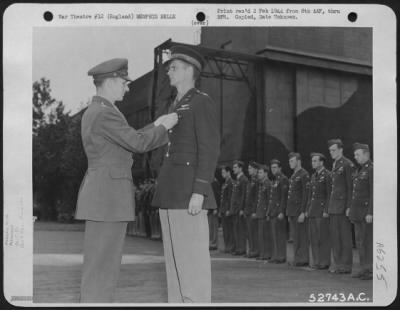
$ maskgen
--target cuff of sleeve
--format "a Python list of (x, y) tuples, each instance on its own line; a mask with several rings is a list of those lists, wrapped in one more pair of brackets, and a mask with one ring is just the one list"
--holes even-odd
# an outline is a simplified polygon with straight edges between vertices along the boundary
[(193, 192), (196, 193), (201, 194), (205, 196), (206, 196), (207, 189), (209, 186), (209, 182), (205, 180), (200, 179), (196, 179), (194, 185)]

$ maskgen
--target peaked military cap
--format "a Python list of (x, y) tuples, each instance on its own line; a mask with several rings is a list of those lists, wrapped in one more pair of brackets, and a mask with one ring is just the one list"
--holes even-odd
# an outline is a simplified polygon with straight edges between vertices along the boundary
[(360, 149), (366, 151), (370, 152), (369, 151), (369, 146), (367, 144), (357, 143), (359, 142), (353, 144), (353, 150), (355, 151)]
[(202, 55), (200, 53), (193, 49), (185, 46), (177, 45), (172, 47), (171, 46), (170, 53), (171, 51), (170, 59), (164, 64), (167, 65), (172, 61), (176, 59), (178, 59), (190, 64), (197, 68), (201, 72), (204, 66), (204, 59)]
[(115, 77), (119, 77), (129, 81), (132, 81), (128, 75), (128, 60), (124, 58), (115, 58), (110, 60), (102, 62), (89, 70), (88, 73), (89, 76), (93, 76), (94, 80), (101, 80), (106, 78)]
[(332, 145), (336, 144), (339, 145), (337, 146), (341, 148), (343, 147), (343, 143), (341, 139), (332, 139), (328, 140), (328, 147), (332, 146)]
[(237, 164), (242, 167), (244, 166), (244, 162), (243, 162), (239, 160), (235, 160), (233, 163), (233, 165)]
[(288, 158), (290, 159), (294, 157), (296, 157), (296, 159), (301, 160), (301, 155), (299, 153), (295, 152), (291, 152), (290, 154), (289, 152)]
[(311, 158), (315, 156), (317, 156), (321, 159), (325, 160), (326, 159), (325, 155), (321, 153), (314, 152), (310, 154), (310, 156)]
[(277, 159), (273, 159), (270, 161), (270, 165), (277, 164), (279, 166), (281, 166), (281, 162)]
[(262, 171), (268, 172), (269, 171), (269, 167), (263, 164), (259, 164), (258, 170), (259, 169), (260, 170), (264, 170)]

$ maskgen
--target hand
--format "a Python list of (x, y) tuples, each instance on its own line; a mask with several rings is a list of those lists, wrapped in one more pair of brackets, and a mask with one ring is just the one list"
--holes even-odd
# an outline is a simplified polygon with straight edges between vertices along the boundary
[(160, 116), (154, 123), (155, 127), (156, 126), (162, 125), (168, 130), (176, 125), (178, 121), (178, 117), (177, 113), (170, 113), (172, 114), (168, 114)]
[(308, 212), (307, 211), (304, 213), (305, 217), (308, 217)]
[(252, 213), (251, 215), (254, 219), (256, 217), (256, 213)]
[(226, 211), (225, 215), (228, 216), (230, 215), (230, 211)]
[(218, 215), (218, 210), (215, 210), (213, 211), (214, 215)]
[(348, 208), (346, 208), (346, 212), (345, 213), (347, 218), (349, 215), (350, 209)]
[(239, 212), (239, 216), (243, 216), (244, 214), (243, 210), (240, 210)]
[(305, 219), (305, 214), (303, 213), (301, 213), (298, 218), (298, 223), (303, 223)]
[(202, 207), (204, 200), (204, 196), (200, 194), (196, 193), (193, 193), (190, 200), (188, 209), (188, 213), (193, 216), (199, 214), (202, 209)]
[(283, 213), (279, 213), (278, 218), (280, 220), (284, 219), (284, 214)]
[(373, 215), (368, 215), (370, 214), (366, 215), (365, 219), (368, 224), (372, 223), (373, 221)]
[(266, 217), (267, 222), (268, 221), (270, 220), (270, 216), (268, 214)]
[(328, 218), (329, 216), (330, 215), (326, 212), (323, 212), (323, 218)]

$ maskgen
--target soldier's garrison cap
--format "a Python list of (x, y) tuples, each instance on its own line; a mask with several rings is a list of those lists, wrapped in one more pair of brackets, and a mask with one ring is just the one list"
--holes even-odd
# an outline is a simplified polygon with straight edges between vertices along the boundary
[(244, 166), (244, 162), (239, 160), (235, 160), (233, 163), (234, 166), (236, 164), (242, 167)]
[(343, 143), (341, 139), (331, 139), (329, 140), (328, 141), (328, 147), (332, 146), (332, 145), (336, 144), (339, 146), (337, 147), (343, 148)]
[(250, 161), (248, 165), (256, 169), (259, 169), (260, 168), (260, 164), (254, 161)]
[(270, 161), (270, 165), (277, 164), (279, 166), (281, 166), (281, 162), (277, 159), (273, 159)]
[(92, 68), (88, 71), (88, 75), (93, 77), (94, 80), (101, 80), (106, 78), (119, 77), (124, 79), (128, 81), (132, 81), (128, 75), (128, 60), (124, 58), (113, 58), (115, 59), (108, 60), (101, 63)]
[(321, 153), (314, 152), (310, 154), (310, 157), (313, 158), (314, 156), (318, 156), (319, 158), (324, 160), (326, 159), (325, 155)]
[(190, 64), (197, 68), (201, 72), (204, 66), (204, 59), (202, 55), (200, 53), (193, 49), (189, 47), (178, 45), (175, 46), (171, 47), (170, 51), (171, 53), (170, 58), (165, 64), (165, 65), (169, 65), (172, 60), (178, 59)]
[(370, 152), (369, 151), (369, 146), (367, 144), (357, 143), (359, 142), (353, 144), (353, 151), (359, 150), (360, 149), (366, 151)]

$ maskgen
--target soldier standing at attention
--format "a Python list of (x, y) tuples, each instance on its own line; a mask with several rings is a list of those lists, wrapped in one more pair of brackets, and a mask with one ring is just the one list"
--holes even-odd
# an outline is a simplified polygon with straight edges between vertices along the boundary
[(153, 206), (160, 207), (160, 213), (167, 278), (168, 294), (168, 302), (184, 303), (205, 302), (211, 302), (211, 265), (209, 249), (209, 230), (207, 216), (207, 210), (217, 208), (211, 184), (213, 180), (220, 149), (220, 141), (217, 106), (209, 96), (195, 88), (195, 82), (199, 77), (204, 65), (203, 56), (191, 48), (184, 46), (176, 45), (171, 48), (171, 57), (167, 64), (167, 70), (171, 86), (176, 88), (177, 94), (169, 109), (179, 114), (179, 124), (169, 132), (169, 142), (158, 178), (158, 184), (153, 200)]
[(258, 241), (259, 255), (256, 260), (269, 260), (271, 257), (272, 240), (270, 232), (270, 219), (266, 216), (267, 211), (270, 191), (270, 182), (267, 175), (268, 167), (264, 165), (261, 165), (258, 170), (258, 179), (259, 181), (257, 193), (256, 212), (253, 216), (258, 220)]
[(309, 174), (301, 165), (301, 157), (299, 153), (289, 153), (289, 166), (294, 171), (289, 180), (289, 184), (287, 208), (286, 212), (289, 219), (290, 230), (293, 231), (293, 238), (294, 236), (293, 245), (294, 257), (293, 262), (290, 262), (289, 265), (298, 266), (307, 266), (309, 263), (309, 248), (307, 226), (307, 220), (305, 216), (307, 201), (307, 195), (309, 187)]
[(250, 179), (247, 185), (246, 196), (246, 200), (244, 209), (244, 213), (246, 221), (247, 229), (247, 236), (249, 247), (248, 258), (254, 258), (259, 256), (258, 243), (258, 222), (256, 216), (256, 202), (258, 179), (257, 175), (258, 171), (258, 164), (253, 161), (248, 164), (248, 171)]
[(288, 190), (288, 179), (281, 171), (281, 161), (274, 159), (270, 161), (271, 171), (273, 176), (271, 182), (267, 214), (266, 214), (270, 219), (270, 233), (272, 240), (272, 257), (269, 263), (285, 263), (287, 258), (286, 256), (287, 250), (286, 242), (287, 238), (286, 221), (285, 215), (286, 209)]
[(311, 161), (312, 167), (315, 171), (311, 177), (310, 191), (309, 191), (307, 207), (307, 213), (309, 229), (309, 237), (313, 262), (313, 268), (319, 270), (328, 269), (330, 264), (331, 250), (329, 234), (329, 223), (328, 206), (331, 187), (331, 178), (330, 173), (324, 166), (326, 157), (320, 153), (311, 153)]
[(372, 280), (373, 265), (373, 164), (370, 158), (369, 147), (365, 144), (355, 143), (353, 148), (355, 160), (361, 166), (356, 175), (353, 181), (353, 188), (352, 201), (350, 209), (349, 218), (355, 225), (355, 229), (356, 243), (360, 258), (360, 264), (361, 270), (352, 276), (364, 280)]
[(231, 200), (232, 192), (232, 176), (231, 178), (232, 169), (228, 166), (223, 166), (221, 169), (221, 174), (224, 181), (221, 188), (220, 205), (220, 213), (222, 220), (222, 224), (224, 244), (224, 253), (230, 253), (235, 250), (234, 247), (234, 235), (232, 217), (230, 213)]
[(328, 210), (330, 221), (330, 233), (333, 257), (334, 261), (334, 268), (330, 272), (338, 274), (346, 274), (351, 273), (353, 257), (352, 252), (352, 243), (351, 224), (348, 218), (350, 209), (352, 189), (352, 176), (353, 164), (350, 160), (343, 156), (343, 142), (339, 139), (333, 139), (328, 141), (329, 151), (332, 158), (334, 160), (332, 170), (332, 187), (330, 197)]
[(240, 161), (235, 161), (233, 165), (233, 171), (237, 178), (234, 180), (232, 189), (231, 208), (230, 213), (232, 214), (234, 235), (234, 240), (235, 250), (234, 255), (246, 255), (246, 224), (244, 216), (245, 197), (247, 188), (248, 178), (244, 175), (242, 170), (244, 164)]
[(208, 214), (209, 232), (210, 236), (209, 241), (209, 249), (212, 250), (217, 250), (218, 248), (218, 234), (219, 218), (218, 214), (219, 212), (219, 208), (220, 200), (218, 199), (220, 196), (220, 186), (218, 181), (216, 177), (214, 179), (211, 185), (212, 185), (213, 193), (216, 200), (217, 205), (217, 209), (212, 209), (208, 210)]
[(137, 131), (130, 126), (124, 116), (115, 105), (116, 101), (122, 100), (128, 88), (129, 80), (127, 59), (112, 59), (98, 65), (88, 71), (88, 76), (93, 76), (96, 92), (82, 118), (81, 133), (84, 150), (88, 160), (88, 168), (83, 180), (79, 191), (77, 204), (76, 219), (85, 220), (84, 255), (80, 296), (80, 302), (104, 303), (113, 301), (115, 289), (118, 281), (123, 248), (128, 222), (134, 220), (134, 190), (131, 170), (133, 152), (146, 152), (161, 146), (168, 141), (167, 130), (172, 128), (177, 122), (178, 118), (176, 112), (169, 115), (162, 116), (153, 123)]

